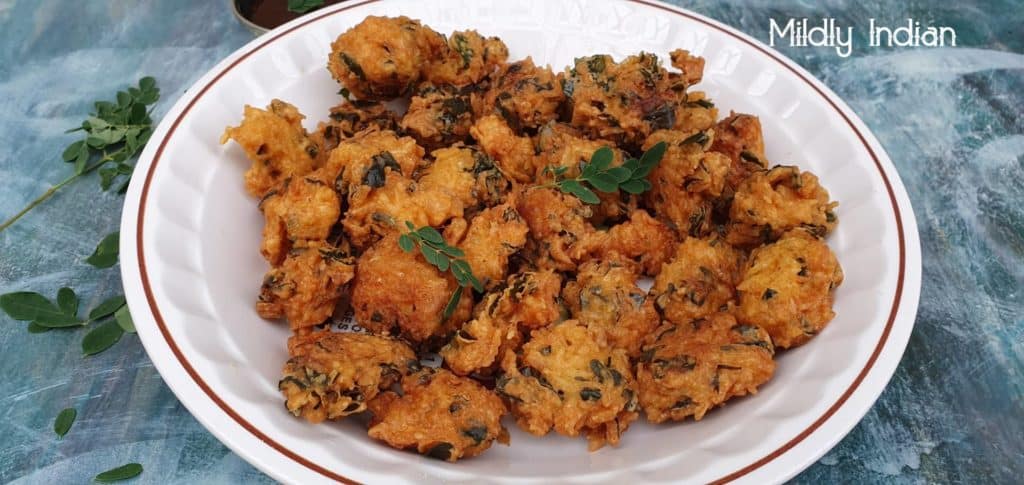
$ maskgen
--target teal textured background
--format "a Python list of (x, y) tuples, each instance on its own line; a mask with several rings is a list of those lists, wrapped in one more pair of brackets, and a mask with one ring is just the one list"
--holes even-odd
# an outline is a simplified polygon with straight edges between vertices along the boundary
[[(1024, 475), (1024, 204), (1024, 15), (1017, 1), (941, 2), (911, 1), (673, 1), (766, 40), (769, 19), (834, 17), (839, 24), (857, 26), (858, 43), (849, 59), (841, 59), (829, 48), (777, 48), (815, 74), (850, 104), (884, 144), (908, 189), (920, 227), (924, 276), (920, 310), (907, 352), (889, 387), (863, 421), (834, 449), (794, 480), (809, 483), (866, 482), (982, 482), (1019, 483)], [(74, 138), (63, 131), (78, 124), (96, 99), (104, 99), (146, 74), (157, 77), (163, 95), (154, 117), (158, 119), (190, 84), (219, 60), (253, 38), (234, 20), (225, 0), (0, 0), (0, 213), (3, 219), (71, 172), (59, 159), (61, 149)], [(270, 480), (227, 449), (199, 425), (166, 387), (133, 334), (100, 356), (81, 358), (79, 330), (30, 335), (23, 324), (0, 317), (0, 482), (85, 483), (99, 472), (134, 460), (147, 468), (136, 483), (262, 483)], [(53, 296), (61, 285), (76, 288), (87, 307), (122, 291), (118, 269), (96, 270), (83, 262), (99, 240), (118, 226), (122, 196), (100, 192), (94, 176), (71, 185), (0, 236), (0, 293), (27, 289)], [(868, 49), (864, 31), (870, 17), (892, 26), (908, 18), (956, 28), (959, 48)], [(64, 440), (56, 440), (51, 424), (59, 409), (76, 406), (79, 418)]]

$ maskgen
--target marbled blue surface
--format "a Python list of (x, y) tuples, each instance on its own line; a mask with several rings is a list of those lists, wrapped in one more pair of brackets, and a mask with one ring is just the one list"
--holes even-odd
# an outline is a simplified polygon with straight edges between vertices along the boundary
[[(778, 47), (823, 80), (852, 106), (884, 144), (908, 189), (920, 227), (925, 280), (918, 318), (907, 352), (890, 385), (862, 422), (831, 452), (795, 479), (805, 483), (866, 482), (1020, 483), (1024, 474), (1024, 213), (1024, 19), (1019, 1), (783, 1), (777, 2), (696, 0), (675, 2), (766, 40), (769, 17), (834, 17), (840, 24), (857, 26), (858, 46), (846, 60), (827, 49)], [(160, 117), (180, 93), (213, 64), (252, 38), (233, 18), (224, 0), (0, 0), (0, 220), (15, 212), (50, 185), (65, 178), (71, 169), (59, 160), (61, 148), (74, 139), (63, 131), (78, 124), (95, 99), (103, 99), (144, 75), (155, 75), (164, 93), (155, 115)], [(133, 334), (101, 355), (83, 359), (79, 347), (82, 332), (27, 333), (24, 324), (0, 316), (0, 482), (85, 483), (100, 471), (135, 460), (147, 468), (136, 483), (257, 483), (269, 480), (223, 446), (198, 424), (165, 386)], [(100, 192), (93, 177), (71, 185), (0, 236), (0, 293), (28, 289), (52, 295), (65, 284), (78, 290), (87, 306), (121, 291), (118, 269), (97, 270), (82, 262), (103, 236), (117, 228), (122, 196)], [(892, 25), (907, 18), (956, 28), (958, 48), (913, 49), (868, 49), (864, 32), (871, 17)], [(79, 419), (64, 440), (55, 439), (51, 423), (59, 409), (78, 407)]]

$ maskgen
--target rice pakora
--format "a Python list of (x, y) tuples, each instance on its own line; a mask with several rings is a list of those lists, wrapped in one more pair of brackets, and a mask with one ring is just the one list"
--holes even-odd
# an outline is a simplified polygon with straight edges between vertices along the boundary
[(415, 343), (421, 343), (432, 337), (441, 337), (452, 331), (468, 319), (472, 309), (472, 299), (462, 298), (450, 317), (444, 320), (443, 315), (448, 301), (458, 285), (451, 275), (439, 273), (436, 267), (427, 262), (421, 254), (404, 252), (397, 244), (397, 235), (393, 234), (381, 240), (365, 251), (357, 260), (355, 274), (352, 284), (351, 298), (356, 320), (364, 327), (377, 334), (401, 336)]
[(617, 263), (600, 263), (592, 261), (580, 265), (575, 281), (568, 282), (563, 292), (563, 298), (573, 317), (588, 327), (604, 345), (625, 350), (630, 357), (638, 356), (642, 341), (659, 323), (659, 317), (654, 307), (653, 300), (648, 299), (646, 293), (635, 284), (639, 275)]
[(531, 332), (530, 340), (522, 346), (521, 355), (507, 353), (501, 366), (504, 372), (496, 384), (496, 391), (509, 401), (512, 413), (520, 427), (534, 435), (543, 436), (553, 429), (560, 434), (573, 437), (583, 433), (587, 436), (591, 451), (607, 444), (617, 444), (621, 435), (638, 416), (636, 388), (629, 360), (624, 350), (602, 346), (593, 332), (576, 320), (568, 320), (561, 323)]
[[(617, 61), (604, 53), (578, 58), (561, 73), (527, 59), (511, 60), (504, 42), (469, 29), (445, 35), (409, 17), (368, 17), (335, 39), (326, 65), (345, 97), (311, 133), (303, 129), (304, 116), (293, 106), (276, 99), (264, 110), (246, 106), (241, 124), (226, 129), (221, 142), (236, 141), (251, 163), (243, 181), (265, 219), (260, 250), (269, 266), (255, 306), (261, 318), (286, 320), (292, 331), (280, 389), (289, 412), (315, 423), (370, 412), (368, 435), (390, 446), (449, 461), (472, 457), (509, 438), (500, 418), (511, 413), (519, 427), (534, 435), (587, 436), (591, 450), (617, 443), (642, 411), (651, 423), (697, 419), (733, 398), (754, 393), (773, 376), (775, 351), (803, 344), (831, 321), (834, 290), (843, 280), (842, 268), (823, 239), (837, 226), (836, 204), (814, 174), (789, 166), (769, 166), (760, 119), (734, 111), (721, 120), (714, 102), (694, 87), (703, 80), (704, 59), (680, 48), (669, 52), (669, 68), (656, 55), (642, 52)], [(370, 334), (334, 333), (324, 327), (350, 315)], [(437, 353), (443, 366), (432, 370), (418, 359)]]
[(654, 280), (650, 293), (656, 307), (668, 321), (679, 324), (706, 317), (716, 312), (727, 311), (735, 299), (735, 289), (740, 279), (744, 255), (719, 238), (712, 237), (706, 239), (688, 238), (678, 245), (672, 260), (665, 264)]
[(777, 166), (767, 171), (755, 172), (745, 179), (737, 189), (730, 210), (730, 221), (727, 239), (731, 244), (738, 246), (753, 247), (774, 241), (787, 231), (794, 228), (803, 227), (813, 231), (820, 236), (825, 236), (835, 227), (837, 220), (834, 210), (838, 204), (830, 201), (827, 190), (821, 187), (816, 176), (808, 172), (801, 172), (796, 166)]
[(280, 391), (284, 394), (288, 411), (313, 423), (343, 418), (366, 410), (368, 402), (397, 382), (404, 375), (419, 367), (419, 363), (413, 351), (405, 344), (397, 340), (365, 334), (324, 332), (319, 333), (299, 348), (298, 352), (284, 366), (284, 376), (278, 384)]
[(649, 422), (658, 423), (668, 420), (678, 421), (690, 416), (699, 421), (707, 411), (734, 397), (756, 393), (757, 387), (768, 381), (774, 372), (774, 348), (767, 332), (756, 326), (738, 324), (729, 313), (718, 313), (686, 323), (667, 323), (651, 334), (637, 365), (637, 382), (640, 403)]
[(369, 405), (373, 415), (368, 432), (370, 437), (383, 441), (396, 448), (414, 450), (429, 457), (453, 462), (459, 459), (475, 456), (487, 450), (494, 441), (507, 444), (509, 440), (507, 431), (499, 421), (508, 411), (499, 397), (471, 379), (456, 376), (445, 370), (426, 368), (401, 380), (402, 396), (389, 391), (372, 400)]
[(769, 332), (776, 347), (787, 348), (803, 344), (821, 331), (834, 316), (832, 305), (835, 289), (843, 282), (843, 272), (830, 248), (818, 237), (805, 229), (794, 229), (772, 244), (755, 249), (745, 267), (742, 278), (736, 288), (739, 298), (736, 316), (741, 322), (760, 326)]
[(294, 176), (301, 176), (313, 170), (317, 153), (301, 123), (304, 118), (293, 105), (274, 99), (265, 111), (246, 105), (240, 126), (227, 128), (221, 138), (221, 144), (233, 140), (242, 147), (252, 164), (245, 174), (245, 187), (252, 196), (262, 197), (284, 181)]

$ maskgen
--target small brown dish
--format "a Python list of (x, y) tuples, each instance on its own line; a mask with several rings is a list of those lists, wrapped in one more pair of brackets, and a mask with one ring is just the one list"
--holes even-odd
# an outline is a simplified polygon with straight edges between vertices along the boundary
[[(235, 17), (255, 35), (259, 36), (276, 27), (299, 17), (305, 14), (288, 10), (288, 0), (230, 0)], [(347, 0), (324, 0), (323, 7), (343, 2)]]

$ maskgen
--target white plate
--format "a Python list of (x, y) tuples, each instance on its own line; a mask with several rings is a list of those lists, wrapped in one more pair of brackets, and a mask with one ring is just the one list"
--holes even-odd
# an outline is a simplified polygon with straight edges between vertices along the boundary
[[(122, 272), (128, 303), (149, 356), (182, 403), (220, 440), (260, 469), (282, 481), (307, 484), (332, 480), (371, 482), (510, 482), (737, 481), (755, 483), (781, 481), (798, 473), (837, 443), (869, 409), (896, 368), (912, 329), (920, 288), (920, 254), (915, 219), (904, 189), (886, 153), (865, 126), (839, 98), (800, 67), (751, 38), (717, 22), (661, 3), (634, 1), (469, 0), (436, 2), (388, 0), (343, 4), (298, 19), (240, 48), (199, 80), (169, 111), (142, 155), (128, 192), (121, 227)], [(619, 58), (643, 49), (663, 56), (676, 47), (686, 48), (708, 59), (702, 86), (725, 114), (731, 109), (761, 116), (769, 159), (776, 163), (793, 163), (817, 173), (839, 205), (840, 224), (829, 240), (847, 275), (835, 298), (836, 320), (808, 345), (780, 354), (776, 376), (753, 398), (737, 399), (699, 421), (656, 427), (639, 422), (625, 434), (619, 447), (587, 453), (585, 440), (559, 437), (532, 438), (511, 425), (512, 447), (497, 446), (480, 457), (451, 464), (388, 448), (369, 439), (361, 426), (352, 421), (312, 426), (286, 413), (276, 386), (286, 354), (287, 326), (268, 323), (257, 316), (253, 303), (266, 267), (258, 252), (262, 219), (252, 198), (243, 191), (242, 175), (248, 164), (238, 146), (217, 143), (225, 126), (239, 122), (244, 104), (263, 106), (276, 96), (299, 106), (310, 129), (338, 99), (337, 86), (325, 69), (329, 43), (340, 33), (369, 15), (409, 15), (442, 32), (469, 28), (500, 37), (509, 45), (512, 59), (531, 55), (537, 63), (561, 68), (577, 56), (603, 52)]]

